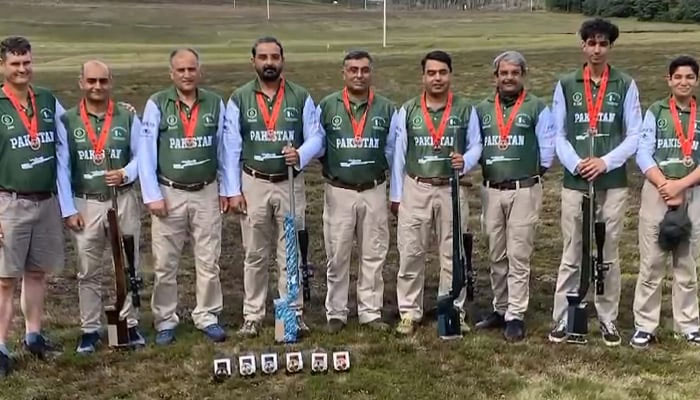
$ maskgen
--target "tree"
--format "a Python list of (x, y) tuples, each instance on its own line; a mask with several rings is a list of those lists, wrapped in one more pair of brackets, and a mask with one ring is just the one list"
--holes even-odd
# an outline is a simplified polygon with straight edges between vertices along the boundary
[(669, 12), (669, 4), (668, 0), (636, 0), (635, 8), (637, 17), (643, 21), (648, 21), (652, 20), (665, 13)]

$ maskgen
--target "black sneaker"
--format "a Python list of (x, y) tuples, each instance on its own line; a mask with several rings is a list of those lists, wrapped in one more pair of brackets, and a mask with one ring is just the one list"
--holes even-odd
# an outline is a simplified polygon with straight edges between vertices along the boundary
[(12, 362), (11, 358), (3, 353), (0, 352), (0, 379), (1, 379), (9, 375), (12, 371)]
[(345, 323), (340, 319), (336, 318), (332, 318), (327, 322), (327, 326), (326, 328), (328, 333), (333, 334), (339, 333), (345, 326)]
[(146, 341), (144, 337), (136, 326), (128, 329), (129, 345), (135, 348), (140, 348), (145, 347)]
[(90, 354), (95, 352), (101, 340), (99, 333), (96, 330), (95, 332), (83, 333), (80, 338), (76, 351), (79, 354)]
[(549, 341), (553, 343), (561, 343), (567, 340), (569, 334), (566, 332), (567, 324), (567, 320), (564, 318), (562, 318), (548, 336)]
[(636, 330), (629, 343), (633, 348), (641, 349), (645, 349), (649, 347), (650, 343), (654, 341), (655, 338), (653, 334), (639, 330)]
[(612, 347), (621, 345), (621, 338), (617, 329), (614, 322), (600, 322), (600, 327), (601, 335), (606, 346)]
[(485, 318), (476, 323), (475, 326), (476, 329), (499, 329), (504, 327), (505, 323), (504, 316), (495, 311), (494, 311)]
[(42, 335), (38, 335), (37, 339), (28, 344), (24, 338), (22, 341), (23, 347), (30, 353), (35, 356), (41, 360), (45, 360), (49, 358), (53, 358), (61, 353), (59, 347), (48, 340)]
[(505, 327), (504, 336), (507, 341), (511, 342), (515, 342), (522, 341), (525, 336), (525, 328), (524, 321), (517, 319), (513, 319), (515, 320), (505, 321)]

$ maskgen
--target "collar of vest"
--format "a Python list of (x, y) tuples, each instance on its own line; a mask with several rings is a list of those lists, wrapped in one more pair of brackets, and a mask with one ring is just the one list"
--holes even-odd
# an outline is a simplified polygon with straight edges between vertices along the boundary
[[(118, 117), (121, 113), (120, 107), (118, 101), (114, 99), (111, 99), (114, 103), (113, 117)], [(100, 116), (94, 114), (89, 111), (88, 112), (86, 107), (86, 110), (89, 117), (92, 117), (97, 118), (98, 121), (103, 120), (104, 120), (106, 115), (106, 111)], [(80, 104), (83, 100), (82, 98), (76, 107), (75, 106), (75, 111), (78, 116), (80, 116)]]
[[(617, 80), (622, 80), (622, 76), (618, 73), (618, 70), (614, 67), (612, 65), (608, 64), (608, 66), (610, 69), (608, 82), (619, 81)], [(582, 82), (584, 81), (583, 76), (583, 68), (584, 68), (586, 64), (584, 64), (578, 68), (575, 72), (575, 78), (578, 82)]]
[[(176, 88), (174, 85), (168, 90), (167, 95), (167, 99), (176, 103), (179, 99)], [(196, 88), (196, 99), (194, 104), (200, 103), (204, 101), (204, 96), (203, 96), (201, 88), (197, 87), (199, 88)]]
[[(664, 100), (659, 103), (659, 107), (665, 109), (670, 109), (669, 101), (672, 95), (668, 95)], [(691, 111), (687, 110), (684, 110), (677, 106), (677, 110), (684, 113), (688, 113)], [(694, 95), (693, 97), (696, 101), (697, 103), (697, 99)]]
[[(0, 98), (2, 99), (6, 99), (8, 98), (3, 89), (2, 91), (2, 89), (5, 85), (4, 83), (0, 83)], [(38, 97), (37, 88), (30, 84), (29, 86), (33, 91), (36, 97), (37, 95)]]
[[(511, 107), (516, 103), (517, 99), (518, 96), (516, 96), (511, 99), (501, 99), (501, 104), (503, 104), (507, 107)], [(487, 101), (491, 103), (495, 103), (495, 97), (496, 93), (495, 92), (487, 98)], [(531, 95), (530, 91), (527, 91), (525, 97), (524, 102), (526, 102), (530, 100), (531, 99)]]
[[(352, 97), (349, 96), (349, 100), (350, 104), (356, 105), (359, 106), (366, 105), (368, 101), (368, 99), (363, 100), (358, 102), (357, 101), (353, 101)], [(343, 90), (341, 90), (337, 92), (336, 99), (337, 101), (342, 103), (343, 101)], [(375, 93), (375, 101), (376, 99), (376, 91)]]

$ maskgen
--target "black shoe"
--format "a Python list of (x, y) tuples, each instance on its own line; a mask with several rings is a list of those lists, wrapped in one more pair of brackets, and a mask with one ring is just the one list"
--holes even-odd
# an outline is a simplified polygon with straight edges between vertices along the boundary
[(49, 358), (53, 358), (61, 353), (60, 349), (54, 344), (49, 341), (42, 335), (38, 335), (36, 339), (31, 343), (27, 343), (25, 338), (22, 341), (23, 347), (29, 352), (41, 360), (46, 360)]
[(145, 347), (146, 341), (144, 337), (139, 330), (138, 327), (132, 327), (128, 329), (129, 345), (134, 348), (140, 348)]
[(4, 354), (5, 353), (0, 353), (0, 379), (5, 377), (9, 375), (12, 371), (12, 363), (10, 357)]
[(499, 329), (504, 327), (505, 323), (504, 316), (495, 311), (494, 311), (485, 318), (475, 324), (475, 329)]
[(327, 332), (331, 334), (335, 334), (339, 332), (345, 327), (345, 323), (340, 319), (336, 318), (331, 318), (327, 323)]
[(515, 320), (505, 321), (505, 327), (504, 336), (507, 341), (511, 342), (515, 342), (522, 341), (525, 336), (525, 328), (524, 321), (517, 319), (513, 319)]
[(569, 335), (566, 331), (567, 325), (567, 319), (561, 319), (550, 333), (548, 336), (548, 340), (553, 343), (561, 343), (567, 340)]
[(613, 322), (600, 322), (600, 327), (601, 335), (606, 346), (612, 347), (619, 346), (621, 342), (621, 338), (617, 329)]

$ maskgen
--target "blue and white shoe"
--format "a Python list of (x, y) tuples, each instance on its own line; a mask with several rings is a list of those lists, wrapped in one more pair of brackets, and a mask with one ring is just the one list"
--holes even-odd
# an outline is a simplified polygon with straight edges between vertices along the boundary
[(80, 338), (76, 351), (79, 354), (90, 354), (95, 352), (100, 343), (101, 339), (100, 335), (96, 330), (95, 332), (83, 333)]
[(159, 331), (156, 336), (155, 341), (156, 345), (158, 345), (162, 346), (172, 344), (175, 340), (175, 330), (173, 329), (165, 329), (160, 331)]
[(226, 340), (227, 336), (225, 331), (217, 322), (213, 324), (209, 325), (202, 329), (202, 331), (208, 338), (214, 342), (222, 342)]

